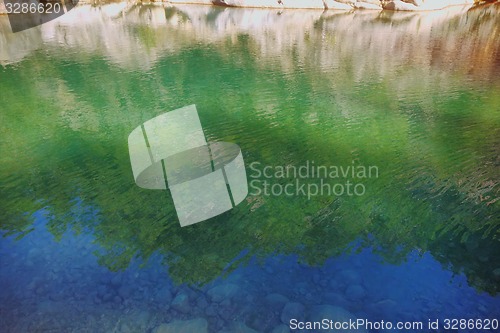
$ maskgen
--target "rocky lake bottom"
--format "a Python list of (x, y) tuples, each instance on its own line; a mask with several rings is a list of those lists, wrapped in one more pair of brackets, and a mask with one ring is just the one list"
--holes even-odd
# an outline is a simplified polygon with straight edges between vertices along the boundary
[[(467, 285), (465, 277), (461, 275), (454, 276), (427, 254), (412, 253), (405, 264), (399, 265), (386, 264), (369, 250), (330, 259), (321, 267), (311, 267), (299, 263), (294, 255), (270, 257), (262, 264), (254, 261), (204, 286), (174, 285), (159, 257), (154, 255), (144, 266), (137, 261), (124, 271), (112, 272), (98, 264), (93, 252), (99, 250), (92, 238), (67, 232), (58, 243), (44, 227), (44, 213), (38, 211), (35, 231), (18, 241), (5, 238), (0, 247), (0, 255), (2, 259), (0, 302), (1, 325), (3, 332), (223, 332), (290, 332), (288, 320), (320, 320), (324, 318), (343, 320), (358, 318), (374, 321), (423, 321), (450, 318), (492, 318), (500, 313), (500, 299), (476, 291)], [(379, 333), (384, 330), (368, 330)]]

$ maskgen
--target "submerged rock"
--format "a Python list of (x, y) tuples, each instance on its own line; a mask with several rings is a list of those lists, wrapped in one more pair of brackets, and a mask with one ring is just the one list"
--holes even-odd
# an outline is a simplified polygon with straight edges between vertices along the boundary
[(125, 298), (125, 300), (130, 298), (133, 292), (133, 289), (128, 284), (124, 284), (119, 288), (118, 293), (124, 300)]
[(172, 308), (176, 310), (184, 313), (188, 313), (190, 310), (189, 299), (187, 295), (185, 294), (178, 294), (174, 299), (171, 304)]
[(113, 287), (118, 287), (122, 285), (122, 276), (120, 274), (116, 274), (111, 278), (110, 283)]
[(217, 313), (214, 307), (210, 306), (208, 306), (205, 310), (205, 315), (211, 317), (213, 317), (217, 315)]
[[(324, 319), (332, 320), (335, 322), (345, 322), (351, 320), (357, 320), (356, 316), (348, 311), (342, 308), (337, 306), (327, 305), (319, 305), (314, 307), (309, 311), (310, 315), (307, 317), (311, 321), (320, 321)], [(329, 330), (322, 330), (322, 332), (333, 332), (338, 333), (345, 332), (345, 330), (340, 330), (333, 329)], [(356, 331), (356, 333), (369, 333), (364, 328), (361, 328)]]
[(218, 303), (232, 298), (237, 295), (239, 291), (239, 287), (235, 284), (229, 283), (225, 284), (224, 284), (211, 288), (207, 293), (210, 297), (213, 302), (217, 302)]
[(120, 333), (132, 333), (132, 331), (129, 326), (125, 323), (122, 323), (120, 329)]
[(353, 301), (357, 301), (362, 299), (364, 298), (366, 294), (365, 290), (362, 286), (358, 285), (351, 285), (346, 289), (346, 293), (345, 293), (347, 298)]
[(335, 293), (331, 292), (333, 293), (326, 293), (323, 295), (323, 299), (325, 303), (342, 307), (348, 307), (346, 306), (350, 303), (345, 299), (345, 297), (339, 294)]
[(135, 310), (137, 311), (134, 311), (129, 314), (130, 322), (134, 324), (134, 326), (138, 329), (132, 330), (135, 331), (140, 331), (144, 332), (149, 325), (151, 321), (151, 315), (152, 314), (147, 311), (139, 310)]
[(273, 294), (270, 294), (265, 297), (265, 301), (269, 306), (270, 309), (274, 311), (280, 311), (284, 308), (283, 307), (289, 300), (288, 298), (280, 294), (276, 293), (271, 293)]
[(337, 278), (339, 282), (348, 285), (357, 284), (361, 283), (361, 278), (360, 276), (356, 271), (352, 270), (342, 270), (339, 274)]
[(171, 302), (172, 300), (172, 294), (169, 288), (165, 286), (161, 288), (155, 293), (154, 298), (156, 301), (162, 304), (167, 304)]
[(299, 320), (304, 317), (304, 314), (305, 308), (301, 303), (295, 302), (288, 302), (284, 307), (280, 318), (283, 323), (285, 324), (289, 324), (290, 319), (297, 319)]
[(160, 325), (153, 330), (153, 333), (195, 333), (193, 332), (200, 333), (208, 333), (208, 322), (202, 318), (196, 319), (183, 321), (177, 320), (170, 323), (164, 323)]
[(290, 333), (290, 331), (289, 326), (283, 324), (274, 328), (271, 332), (272, 333)]
[(257, 333), (259, 332), (255, 330), (248, 327), (245, 323), (239, 322), (237, 323), (235, 323), (229, 331), (223, 331), (220, 333)]
[(396, 313), (397, 306), (397, 302), (393, 300), (389, 299), (385, 299), (376, 302), (372, 304), (368, 307), (370, 312), (378, 315), (379, 316), (384, 316), (387, 314)]
[(206, 309), (209, 304), (204, 296), (200, 296), (197, 300), (197, 302), (196, 303), (198, 308), (202, 309)]

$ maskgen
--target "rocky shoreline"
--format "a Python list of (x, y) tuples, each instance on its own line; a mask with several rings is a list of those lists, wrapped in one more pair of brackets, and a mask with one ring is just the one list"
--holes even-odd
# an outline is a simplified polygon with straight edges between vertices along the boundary
[[(164, 2), (174, 4), (187, 4), (210, 5), (231, 7), (252, 8), (292, 9), (310, 9), (333, 10), (381, 10), (404, 11), (425, 11), (440, 10), (452, 6), (473, 6), (481, 3), (490, 2), (497, 2), (497, 0), (488, 0), (484, 1), (478, 0), (396, 0), (392, 1), (384, 0), (364, 0), (360, 1), (356, 0), (176, 0), (154, 1), (150, 2)], [(100, 5), (116, 1), (80, 0), (79, 4), (85, 4)], [(0, 0), (0, 14), (7, 14), (5, 6), (2, 0)]]
[[(382, 318), (414, 321), (432, 317), (442, 306), (468, 313), (475, 317), (486, 317), (499, 309), (493, 299), (482, 295), (477, 302), (463, 296), (464, 289), (457, 287), (458, 282), (450, 282), (451, 274), (443, 270), (427, 255), (417, 267), (413, 259), (399, 267), (376, 262), (369, 252), (328, 261), (323, 267), (312, 268), (297, 262), (295, 256), (268, 258), (262, 267), (254, 260), (225, 278), (197, 287), (185, 284), (175, 285), (167, 275), (160, 256), (151, 257), (148, 265), (141, 268), (137, 261), (125, 271), (111, 272), (97, 263), (93, 254), (99, 247), (88, 237), (77, 240), (68, 234), (58, 243), (50, 243), (51, 237), (41, 238), (49, 232), (37, 229), (17, 243), (0, 249), (0, 254), (5, 261), (0, 277), (2, 285), (13, 286), (12, 277), (22, 276), (15, 281), (16, 288), (7, 288), (0, 295), (0, 310), (4, 311), (3, 332), (106, 332), (127, 333), (136, 332), (169, 333), (195, 332), (246, 333), (268, 332), (273, 333), (290, 333), (290, 320), (319, 321), (325, 318), (340, 322), (365, 318)], [(415, 283), (431, 270), (440, 284), (420, 286)], [(402, 271), (411, 271), (408, 284), (401, 286), (395, 278)], [(442, 304), (435, 306), (434, 295), (447, 295)], [(364, 327), (359, 327), (358, 333), (368, 333)], [(421, 316), (415, 315), (415, 308), (422, 312)], [(395, 286), (402, 288), (401, 292), (395, 292)]]
[(255, 8), (299, 9), (346, 10), (354, 10), (358, 9), (367, 10), (386, 10), (409, 11), (420, 11), (439, 10), (450, 6), (463, 5), (471, 6), (479, 2), (476, 0), (397, 0), (393, 1), (379, 0), (365, 0), (361, 1), (353, 0), (168, 0), (167, 2), (173, 3), (194, 4), (215, 5), (232, 7)]

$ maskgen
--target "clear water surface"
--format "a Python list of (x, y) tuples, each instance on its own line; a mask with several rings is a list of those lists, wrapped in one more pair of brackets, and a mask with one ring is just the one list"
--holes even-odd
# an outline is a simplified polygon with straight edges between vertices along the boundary
[[(500, 228), (499, 173), (500, 157), (500, 37), (498, 5), (424, 13), (285, 11), (187, 6), (132, 6), (118, 3), (99, 7), (81, 5), (59, 19), (33, 29), (12, 35), (6, 17), (0, 15), (0, 186), (0, 230), (0, 327), (2, 332), (165, 332), (189, 330), (216, 332), (288, 332), (288, 319), (315, 320), (318, 316), (393, 321), (422, 321), (451, 318), (498, 318), (500, 314)], [(377, 166), (377, 177), (327, 178), (327, 186), (348, 180), (364, 186), (364, 195), (267, 195), (254, 191), (236, 208), (206, 222), (180, 229), (169, 192), (143, 190), (133, 183), (126, 138), (135, 127), (159, 114), (195, 103), (208, 140), (238, 143), (243, 152), (249, 180), (265, 181), (249, 165), (268, 166)], [(295, 181), (294, 177), (272, 178), (278, 186)], [(301, 179), (306, 184), (318, 182), (316, 177)], [(373, 329), (369, 332), (399, 332), (395, 330)], [(443, 328), (423, 332), (448, 332)]]

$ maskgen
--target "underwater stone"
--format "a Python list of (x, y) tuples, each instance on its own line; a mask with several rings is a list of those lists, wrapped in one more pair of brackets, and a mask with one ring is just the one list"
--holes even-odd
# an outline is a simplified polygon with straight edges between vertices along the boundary
[(289, 300), (288, 298), (280, 294), (276, 293), (271, 293), (273, 294), (270, 294), (265, 297), (265, 301), (273, 311), (280, 311), (284, 308), (283, 307)]
[(149, 312), (147, 311), (139, 311), (133, 314), (133, 321), (135, 325), (141, 329), (141, 331), (145, 331), (145, 328), (149, 326), (151, 316)]
[(216, 316), (217, 313), (216, 312), (214, 308), (210, 306), (206, 308), (205, 313), (206, 316), (212, 316), (210, 317)]
[(142, 301), (144, 297), (144, 295), (141, 291), (137, 290), (133, 295), (132, 298), (137, 301)]
[(259, 332), (255, 330), (248, 327), (245, 323), (239, 322), (237, 323), (235, 323), (229, 331), (223, 331), (220, 333), (257, 333)]
[(97, 293), (100, 298), (102, 298), (107, 292), (107, 288), (103, 285), (99, 285), (97, 288)]
[(35, 294), (39, 296), (41, 296), (45, 294), (47, 289), (45, 285), (42, 286), (38, 287), (37, 287), (35, 291)]
[[(349, 322), (349, 320), (357, 321), (357, 317), (353, 314), (346, 310), (342, 308), (337, 306), (327, 305), (319, 305), (314, 307), (309, 311), (310, 315), (309, 315), (308, 319), (312, 321), (320, 321), (325, 318), (332, 320), (335, 322)], [(334, 329), (330, 330), (322, 330), (325, 332), (333, 332), (338, 333), (346, 331), (344, 330), (337, 330)], [(359, 328), (355, 333), (369, 333), (363, 328)]]
[(324, 294), (323, 298), (325, 302), (326, 303), (342, 307), (348, 307), (346, 306), (350, 303), (345, 299), (345, 297), (339, 294), (335, 293), (327, 293), (325, 294)]
[(205, 309), (208, 305), (208, 303), (205, 297), (204, 296), (200, 296), (197, 301), (197, 306), (201, 309)]
[(304, 282), (301, 282), (296, 284), (294, 289), (299, 291), (298, 292), (302, 295), (308, 294), (307, 293), (310, 288), (308, 284)]
[(131, 333), (132, 331), (129, 326), (125, 323), (122, 323), (121, 325), (120, 332), (123, 333)]
[(154, 333), (204, 333), (208, 333), (208, 322), (202, 318), (197, 319), (189, 320), (184, 321), (176, 320), (170, 323), (164, 323), (160, 325), (153, 330)]
[(174, 309), (181, 312), (186, 313), (190, 312), (189, 300), (187, 295), (185, 294), (178, 294), (174, 299), (171, 304)]
[(228, 321), (233, 317), (234, 307), (231, 307), (229, 300), (224, 300), (220, 305), (218, 309), (217, 310), (220, 317), (221, 318), (227, 321)]
[(389, 299), (385, 299), (374, 303), (369, 306), (370, 312), (375, 313), (378, 315), (390, 314), (395, 312), (397, 307), (397, 303), (393, 300)]
[(163, 304), (166, 303), (170, 303), (172, 300), (172, 294), (169, 288), (167, 287), (161, 287), (156, 293), (154, 297), (156, 301)]
[(238, 293), (239, 289), (240, 288), (236, 285), (231, 283), (226, 283), (228, 284), (225, 284), (214, 287), (207, 292), (213, 302), (217, 302), (217, 303), (227, 299), (231, 299), (233, 297)]
[(121, 276), (117, 274), (118, 275), (114, 275), (112, 279), (110, 280), (110, 284), (115, 287), (117, 287), (121, 285), (122, 283), (122, 278)]
[(251, 317), (246, 321), (251, 328), (256, 330), (259, 332), (267, 332), (279, 322), (276, 314), (272, 314), (265, 308), (260, 308), (257, 310), (253, 309)]
[(221, 308), (227, 308), (231, 306), (231, 303), (229, 299), (224, 299), (220, 304)]
[(329, 284), (333, 291), (334, 290), (339, 290), (340, 288), (340, 284), (338, 280), (333, 278), (329, 280)]
[(105, 294), (102, 298), (103, 301), (106, 302), (110, 302), (113, 298), (113, 294), (108, 292), (108, 293)]
[(289, 324), (290, 319), (299, 319), (303, 318), (303, 316), (305, 308), (301, 303), (295, 302), (290, 302), (285, 305), (280, 318), (283, 323), (285, 324)]
[(341, 283), (345, 283), (347, 285), (355, 284), (359, 284), (361, 282), (361, 278), (358, 273), (352, 270), (343, 270), (338, 274), (338, 279)]
[(290, 333), (290, 330), (288, 326), (282, 324), (274, 328), (271, 332), (272, 333)]
[(127, 285), (124, 285), (119, 288), (118, 293), (123, 299), (129, 299), (132, 293), (132, 289), (131, 287)]
[(346, 290), (346, 295), (349, 299), (354, 301), (359, 300), (365, 297), (366, 294), (364, 289), (362, 286), (358, 285), (350, 285)]
[(66, 297), (64, 293), (60, 291), (54, 293), (49, 296), (49, 299), (53, 301), (61, 301), (65, 299)]
[(47, 300), (42, 301), (38, 302), (37, 306), (37, 310), (40, 312), (44, 312), (48, 313), (53, 312), (53, 308), (54, 302)]

